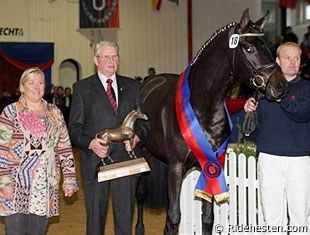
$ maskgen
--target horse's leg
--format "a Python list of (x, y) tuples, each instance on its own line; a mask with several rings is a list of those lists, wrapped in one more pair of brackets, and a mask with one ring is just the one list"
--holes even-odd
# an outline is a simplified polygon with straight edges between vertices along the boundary
[(147, 189), (146, 184), (147, 176), (143, 174), (142, 174), (140, 178), (139, 179), (136, 192), (137, 206), (137, 222), (135, 228), (135, 235), (144, 235), (145, 233), (145, 229), (143, 221), (143, 211), (144, 203), (146, 195), (146, 191)]
[(129, 141), (130, 146), (130, 150), (127, 150), (128, 155), (132, 158), (138, 158), (134, 151), (133, 152), (134, 147), (133, 149), (133, 144), (134, 138), (131, 138)]
[(180, 203), (180, 195), (183, 177), (184, 175), (183, 167), (182, 163), (177, 163), (175, 164), (169, 164), (168, 171), (168, 185), (169, 203), (167, 215), (165, 228), (164, 231), (164, 235), (176, 235), (178, 232), (180, 222), (181, 218)]
[(130, 148), (126, 149), (127, 152), (130, 157), (131, 158), (132, 158), (136, 159), (137, 157), (133, 150), (133, 143), (134, 139), (133, 138), (129, 140)]
[(202, 221), (202, 234), (205, 235), (212, 235), (213, 224), (214, 220), (214, 200), (211, 201), (213, 202), (209, 202), (205, 200), (203, 200), (202, 203), (202, 213), (201, 217)]

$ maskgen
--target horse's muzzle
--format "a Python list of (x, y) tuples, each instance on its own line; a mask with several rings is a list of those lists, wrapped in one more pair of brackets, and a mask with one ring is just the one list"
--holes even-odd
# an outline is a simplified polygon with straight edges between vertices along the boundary
[(277, 70), (273, 73), (272, 73), (267, 83), (266, 89), (265, 90), (265, 94), (267, 99), (272, 101), (274, 100), (278, 100), (283, 98), (286, 96), (288, 89), (288, 83), (284, 76), (282, 72), (278, 70)]

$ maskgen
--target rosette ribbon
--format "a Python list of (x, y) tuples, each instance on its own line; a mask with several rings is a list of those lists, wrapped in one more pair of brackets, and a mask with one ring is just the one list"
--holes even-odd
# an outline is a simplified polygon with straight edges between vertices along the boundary
[[(211, 201), (213, 197), (218, 202), (223, 202), (229, 200), (228, 188), (225, 180), (224, 169), (225, 159), (229, 136), (226, 139), (220, 147), (215, 151), (212, 150), (207, 138), (202, 129), (190, 103), (190, 97), (191, 95), (188, 80), (191, 66), (189, 65), (183, 73), (179, 76), (176, 93), (176, 110), (179, 127), (182, 135), (186, 143), (193, 153), (202, 168), (195, 190), (195, 196), (202, 198), (208, 201)], [(228, 114), (225, 101), (224, 102), (224, 106), (229, 120), (230, 128), (231, 126), (231, 122), (229, 114)]]

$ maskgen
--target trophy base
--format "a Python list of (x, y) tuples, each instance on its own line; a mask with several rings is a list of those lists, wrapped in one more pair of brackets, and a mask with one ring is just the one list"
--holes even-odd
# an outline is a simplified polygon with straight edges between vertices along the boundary
[(141, 173), (145, 172), (150, 171), (150, 168), (148, 164), (142, 156), (141, 158), (126, 160), (128, 161), (119, 162), (106, 165), (100, 167), (98, 173), (98, 182), (101, 182), (127, 176)]

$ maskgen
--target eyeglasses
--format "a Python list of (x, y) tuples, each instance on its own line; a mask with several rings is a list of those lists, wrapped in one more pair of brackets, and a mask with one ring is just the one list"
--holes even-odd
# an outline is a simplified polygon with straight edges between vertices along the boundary
[(102, 56), (98, 55), (96, 57), (105, 60), (103, 61), (108, 61), (112, 60), (113, 61), (117, 61), (119, 59), (118, 55), (114, 55), (110, 56), (111, 55), (106, 55)]

